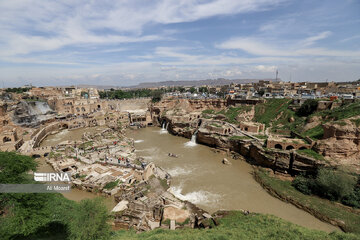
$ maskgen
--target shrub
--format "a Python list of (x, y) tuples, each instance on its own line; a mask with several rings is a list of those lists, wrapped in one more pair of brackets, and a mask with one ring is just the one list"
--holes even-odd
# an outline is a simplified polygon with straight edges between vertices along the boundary
[(354, 177), (343, 172), (333, 170), (325, 169), (320, 169), (317, 174), (316, 178), (308, 177), (301, 175), (298, 176), (293, 180), (292, 185), (299, 191), (303, 193), (308, 195), (313, 194), (326, 198), (333, 201), (339, 201), (346, 205), (359, 208), (360, 206), (360, 186), (355, 186), (356, 180)]
[(360, 187), (356, 188), (351, 194), (345, 196), (341, 201), (344, 204), (352, 207), (359, 208), (360, 208)]
[(331, 200), (341, 200), (344, 196), (349, 195), (353, 192), (356, 181), (355, 178), (342, 172), (332, 170), (324, 169), (320, 169), (317, 175), (315, 182), (315, 190), (318, 195), (322, 196)]
[(312, 99), (307, 99), (301, 106), (298, 110), (297, 113), (297, 115), (302, 116), (308, 116), (315, 112), (317, 108), (318, 102), (316, 100)]
[(298, 190), (303, 193), (309, 195), (312, 193), (312, 188), (313, 182), (312, 184), (313, 179), (310, 179), (305, 177), (301, 175), (299, 176), (298, 176), (292, 181), (292, 185)]

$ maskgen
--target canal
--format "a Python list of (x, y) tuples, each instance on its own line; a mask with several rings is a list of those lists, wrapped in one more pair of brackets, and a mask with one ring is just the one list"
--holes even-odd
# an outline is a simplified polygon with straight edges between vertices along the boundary
[[(198, 144), (191, 144), (188, 139), (174, 136), (159, 128), (152, 127), (135, 130), (127, 130), (127, 136), (135, 139), (136, 154), (143, 157), (148, 161), (153, 162), (168, 172), (172, 177), (171, 186), (170, 190), (174, 195), (183, 200), (187, 200), (210, 212), (213, 212), (220, 209), (231, 210), (247, 210), (254, 212), (274, 215), (299, 225), (314, 229), (323, 230), (329, 232), (339, 229), (334, 226), (323, 222), (310, 214), (291, 205), (269, 195), (254, 179), (251, 173), (252, 169), (251, 165), (241, 160), (230, 160), (233, 165), (225, 165), (221, 162), (225, 155), (213, 151), (209, 147)], [(168, 152), (178, 155), (178, 158), (168, 156)]]

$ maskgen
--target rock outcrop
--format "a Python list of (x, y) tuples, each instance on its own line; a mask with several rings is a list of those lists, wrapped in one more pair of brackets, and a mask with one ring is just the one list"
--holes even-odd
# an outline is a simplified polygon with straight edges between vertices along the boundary
[(324, 132), (323, 139), (318, 141), (317, 142), (314, 147), (319, 153), (323, 154), (326, 158), (337, 160), (338, 164), (345, 165), (351, 165), (355, 167), (360, 172), (360, 130), (359, 123), (360, 119), (358, 116), (354, 118), (345, 119), (343, 120), (324, 124), (323, 126)]

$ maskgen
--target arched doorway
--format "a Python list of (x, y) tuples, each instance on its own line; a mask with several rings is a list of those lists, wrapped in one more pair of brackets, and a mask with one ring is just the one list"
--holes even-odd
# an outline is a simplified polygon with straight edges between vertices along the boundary
[(281, 149), (282, 151), (283, 148), (281, 144), (276, 144), (275, 147), (277, 149)]
[(294, 146), (290, 145), (289, 144), (286, 148), (286, 150), (289, 150), (294, 149)]

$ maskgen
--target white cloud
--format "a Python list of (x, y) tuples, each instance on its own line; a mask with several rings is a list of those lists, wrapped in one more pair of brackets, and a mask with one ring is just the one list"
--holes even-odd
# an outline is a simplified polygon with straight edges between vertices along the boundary
[(1, 12), (0, 19), (0, 52), (2, 56), (13, 56), (19, 54), (27, 54), (33, 52), (55, 50), (65, 46), (80, 44), (101, 44), (135, 42), (159, 40), (164, 37), (157, 35), (143, 35), (142, 31), (145, 26), (151, 24), (162, 24), (188, 22), (214, 16), (234, 14), (264, 10), (276, 6), (286, 0), (243, 0), (239, 1), (225, 0), (198, 1), (194, 0), (158, 0), (154, 1), (138, 0), (113, 1), (109, 0), (97, 1), (73, 1), (69, 0), (57, 1), (17, 0), (19, 1), (0, 1)]
[(273, 72), (278, 68), (275, 66), (271, 66), (257, 65), (259, 66), (255, 66), (255, 69), (261, 72)]
[(279, 42), (264, 43), (263, 41), (258, 38), (245, 38), (239, 37), (230, 39), (215, 46), (221, 49), (238, 49), (249, 53), (254, 55), (263, 56), (293, 56), (291, 57), (300, 56), (323, 56), (346, 57), (360, 57), (360, 51), (337, 50), (333, 50), (324, 48), (304, 48), (313, 44), (318, 40), (323, 39), (328, 36), (329, 36), (330, 32), (324, 32), (320, 34), (300, 41), (283, 43)]
[(302, 41), (303, 46), (308, 46), (312, 45), (317, 41), (324, 39), (328, 37), (333, 33), (329, 31), (325, 31), (323, 32), (322, 32), (314, 36), (309, 37), (307, 38)]

